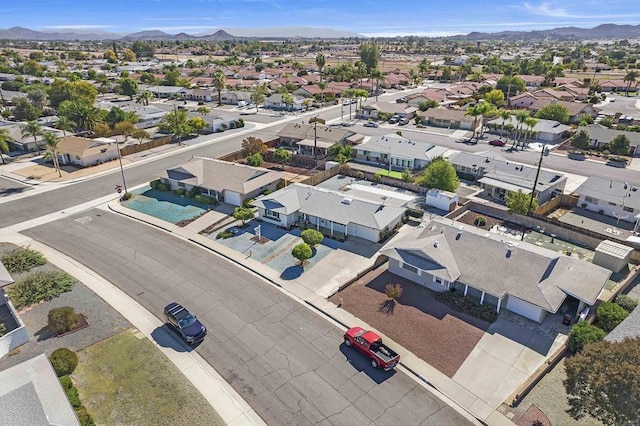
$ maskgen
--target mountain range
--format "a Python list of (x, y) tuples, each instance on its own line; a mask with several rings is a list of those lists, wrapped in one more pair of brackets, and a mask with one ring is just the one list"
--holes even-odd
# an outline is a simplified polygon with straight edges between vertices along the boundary
[[(366, 37), (350, 31), (329, 28), (307, 27), (244, 28), (221, 28), (193, 35), (185, 33), (171, 34), (158, 30), (150, 30), (131, 33), (117, 33), (102, 31), (63, 29), (55, 31), (38, 31), (17, 26), (7, 29), (0, 29), (0, 39), (17, 40), (60, 40), (64, 41), (81, 40), (122, 40), (126, 41), (141, 40), (230, 40), (240, 38), (317, 38), (330, 39)], [(466, 35), (447, 37), (452, 38), (477, 41), (481, 40), (566, 39), (580, 40), (593, 39), (617, 39), (640, 38), (640, 25), (603, 24), (592, 28), (562, 27), (546, 30), (524, 31), (507, 31), (492, 33), (473, 32)]]
[(75, 31), (71, 29), (62, 29), (55, 31), (38, 31), (17, 26), (7, 29), (0, 29), (0, 39), (15, 40), (44, 40), (48, 41), (59, 40), (63, 41), (84, 40), (123, 40), (127, 41), (138, 40), (189, 40), (193, 39), (212, 40), (228, 40), (238, 38), (317, 38), (331, 39), (359, 37), (363, 36), (353, 32), (329, 28), (301, 27), (255, 28), (224, 28), (193, 35), (185, 33), (171, 34), (158, 30), (148, 30), (126, 34), (101, 31)]

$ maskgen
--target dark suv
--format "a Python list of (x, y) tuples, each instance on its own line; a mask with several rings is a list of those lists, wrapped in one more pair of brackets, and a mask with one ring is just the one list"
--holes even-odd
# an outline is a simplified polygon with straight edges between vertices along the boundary
[(192, 314), (180, 304), (174, 302), (167, 305), (164, 309), (165, 323), (180, 335), (187, 344), (194, 345), (202, 341), (207, 333), (205, 326)]

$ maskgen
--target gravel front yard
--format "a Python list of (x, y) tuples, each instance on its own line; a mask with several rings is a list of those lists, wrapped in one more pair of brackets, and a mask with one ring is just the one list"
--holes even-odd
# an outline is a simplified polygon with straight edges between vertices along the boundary
[[(358, 281), (330, 298), (332, 302), (338, 304), (342, 298), (344, 309), (371, 325), (449, 377), (453, 376), (480, 339), (489, 324), (481, 320), (454, 311), (435, 300), (433, 292), (410, 281), (387, 272), (385, 268), (381, 267), (371, 272)], [(387, 283), (400, 283), (403, 288), (403, 294), (392, 309), (381, 309), (388, 299), (384, 292)]]

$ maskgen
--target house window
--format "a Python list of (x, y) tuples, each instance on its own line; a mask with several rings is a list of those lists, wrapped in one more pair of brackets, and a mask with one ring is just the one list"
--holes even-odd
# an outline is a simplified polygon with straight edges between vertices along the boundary
[(622, 208), (624, 209), (622, 210), (633, 213), (634, 211), (634, 210), (632, 207), (628, 207), (626, 206)]
[(411, 265), (404, 263), (402, 263), (402, 268), (406, 270), (410, 271), (417, 274), (418, 270), (417, 268)]
[(76, 160), (81, 160), (81, 157), (76, 155), (74, 156)]
[(608, 202), (609, 205), (612, 206), (616, 206), (616, 204), (612, 202)]
[(585, 202), (597, 205), (599, 200), (598, 199), (587, 196), (585, 198)]
[(280, 218), (280, 214), (277, 212), (276, 212), (269, 210), (265, 210), (264, 217), (270, 218), (272, 219), (279, 220)]
[(435, 276), (434, 275), (433, 280), (436, 284), (440, 284), (441, 285), (443, 284), (443, 280), (440, 278)]
[(178, 182), (178, 187), (185, 188), (185, 183), (181, 182)]

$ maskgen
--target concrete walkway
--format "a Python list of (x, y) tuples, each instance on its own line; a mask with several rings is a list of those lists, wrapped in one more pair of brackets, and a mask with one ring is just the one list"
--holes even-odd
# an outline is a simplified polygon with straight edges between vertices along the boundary
[(216, 223), (228, 218), (228, 217), (233, 214), (234, 208), (235, 207), (228, 204), (220, 204), (210, 211), (195, 220), (184, 227), (186, 230), (197, 233), (203, 230)]
[(73, 259), (47, 246), (22, 235), (2, 229), (0, 233), (0, 241), (10, 243), (24, 247), (28, 246), (43, 253), (48, 260), (59, 268), (75, 277), (113, 307), (148, 338), (159, 350), (163, 352), (201, 393), (226, 423), (231, 426), (250, 425), (262, 425), (266, 424), (232, 387), (195, 351), (186, 352), (178, 352), (170, 347), (164, 347), (158, 344), (152, 335), (153, 331), (162, 340), (175, 339), (164, 329), (159, 329), (164, 325), (161, 321), (125, 293), (109, 282)]
[[(107, 208), (112, 211), (132, 218), (167, 231), (179, 237), (206, 248), (250, 270), (285, 290), (344, 326), (349, 327), (358, 325), (371, 330), (375, 329), (355, 316), (326, 300), (326, 296), (340, 285), (354, 277), (356, 273), (372, 265), (374, 261), (373, 256), (355, 265), (343, 265), (339, 272), (331, 271), (331, 277), (320, 274), (301, 274), (302, 279), (286, 280), (281, 279), (276, 271), (251, 258), (211, 239), (164, 221), (124, 207), (116, 201), (111, 201)], [(413, 374), (443, 396), (445, 401), (449, 400), (458, 405), (457, 410), (462, 409), (476, 418), (491, 425), (510, 425), (514, 424), (497, 410), (501, 402), (490, 405), (481, 398), (425, 362), (380, 332), (376, 331), (401, 355), (401, 365), (409, 374)]]

